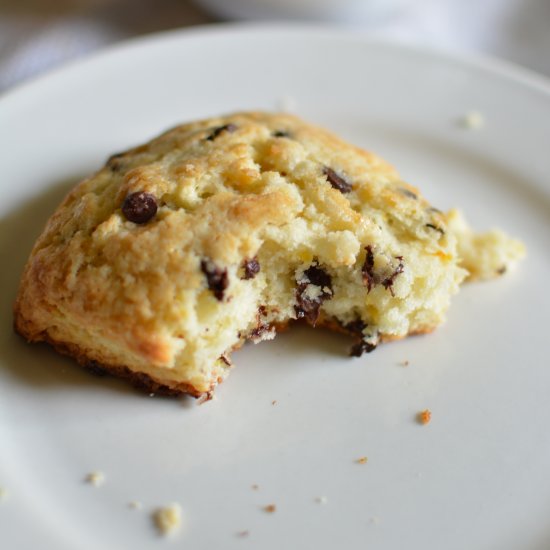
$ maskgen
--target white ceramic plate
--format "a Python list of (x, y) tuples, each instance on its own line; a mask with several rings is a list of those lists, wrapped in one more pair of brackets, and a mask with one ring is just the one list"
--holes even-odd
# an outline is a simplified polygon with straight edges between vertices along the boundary
[[(0, 504), (0, 545), (12, 549), (84, 549), (159, 548), (162, 543), (152, 525), (149, 512), (159, 505), (180, 502), (185, 526), (171, 541), (183, 548), (335, 549), (352, 548), (447, 550), (533, 550), (550, 548), (550, 428), (548, 346), (550, 258), (550, 86), (541, 79), (488, 61), (469, 61), (377, 42), (329, 30), (271, 27), (226, 27), (163, 35), (123, 45), (13, 91), (0, 100), (1, 214), (0, 485), (11, 493)], [(238, 109), (276, 109), (284, 98), (292, 97), (299, 114), (385, 156), (441, 209), (460, 204), (478, 229), (499, 225), (526, 242), (529, 256), (518, 270), (492, 283), (468, 285), (455, 299), (446, 325), (433, 334), (383, 346), (358, 360), (347, 358), (348, 339), (299, 327), (269, 343), (247, 347), (235, 355), (237, 366), (212, 402), (199, 406), (192, 400), (149, 398), (114, 380), (93, 378), (47, 348), (26, 345), (11, 332), (11, 306), (21, 268), (43, 223), (71, 184), (100, 165), (109, 154), (141, 142), (179, 122)], [(473, 108), (482, 112), (487, 124), (477, 131), (463, 129), (456, 120)], [(97, 489), (82, 481), (92, 469), (104, 471), (107, 481)], [(414, 422), (417, 411), (432, 409), (432, 422), (425, 427)], [(142, 510), (128, 509), (127, 502), (142, 501)], [(261, 509), (275, 503), (275, 514)], [(368, 455), (367, 465), (355, 462)]]

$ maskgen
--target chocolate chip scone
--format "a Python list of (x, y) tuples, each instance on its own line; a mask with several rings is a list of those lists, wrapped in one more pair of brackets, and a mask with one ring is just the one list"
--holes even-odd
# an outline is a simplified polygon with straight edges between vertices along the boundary
[[(26, 267), (15, 306), (15, 329), (30, 341), (46, 341), (83, 364), (125, 377), (149, 391), (201, 395), (212, 391), (230, 372), (230, 352), (246, 342), (272, 338), (276, 331), (296, 319), (350, 333), (355, 340), (351, 353), (356, 355), (373, 350), (379, 342), (431, 331), (443, 321), (451, 297), (468, 274), (488, 276), (502, 272), (523, 254), (523, 246), (499, 233), (475, 237), (455, 213), (444, 214), (430, 205), (415, 188), (402, 181), (396, 171), (383, 160), (291, 115), (243, 113), (179, 126), (144, 145), (111, 157), (102, 169), (72, 190), (51, 218), (35, 246)], [(463, 266), (458, 252), (462, 243), (470, 264)], [(485, 258), (477, 270), (475, 257)]]

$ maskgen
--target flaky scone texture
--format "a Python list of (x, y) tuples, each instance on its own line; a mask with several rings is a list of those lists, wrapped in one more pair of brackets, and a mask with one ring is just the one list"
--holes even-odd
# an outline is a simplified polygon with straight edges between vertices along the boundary
[[(417, 189), (402, 181), (396, 171), (379, 157), (348, 144), (328, 132), (287, 114), (241, 113), (178, 126), (146, 144), (110, 158), (105, 167), (72, 190), (53, 215), (35, 245), (25, 269), (15, 307), (15, 329), (30, 341), (46, 341), (84, 364), (123, 376), (153, 392), (209, 394), (231, 369), (229, 354), (247, 340), (260, 341), (297, 318), (351, 333), (355, 339), (352, 354), (370, 351), (381, 341), (431, 331), (442, 322), (452, 296), (469, 273), (486, 277), (502, 272), (524, 253), (521, 244), (508, 238), (477, 240), (457, 213), (444, 214), (429, 205)], [(486, 262), (479, 274), (475, 272), (475, 256), (481, 250)], [(462, 266), (459, 252), (461, 242), (471, 265)]]

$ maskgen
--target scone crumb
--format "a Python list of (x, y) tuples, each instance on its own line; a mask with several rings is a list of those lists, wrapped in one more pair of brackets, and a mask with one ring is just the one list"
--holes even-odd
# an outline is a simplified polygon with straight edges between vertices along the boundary
[(289, 95), (282, 95), (276, 102), (276, 109), (284, 113), (291, 113), (296, 111), (297, 105), (296, 99)]
[(263, 509), (266, 513), (274, 513), (276, 510), (276, 505), (274, 504), (268, 504), (270, 505), (266, 505)]
[(417, 420), (420, 424), (424, 425), (428, 424), (431, 420), (432, 414), (430, 410), (426, 409), (420, 412), (419, 412), (417, 416)]
[(272, 405), (276, 405), (277, 404), (277, 400), (273, 400), (271, 403)]
[(198, 405), (202, 405), (210, 401), (215, 399), (215, 394), (211, 391), (210, 391), (203, 394), (198, 398), (197, 403)]
[(9, 496), (9, 491), (4, 487), (0, 487), (0, 502), (3, 501), (7, 500)]
[(381, 523), (381, 519), (377, 516), (374, 516), (370, 518), (370, 522), (373, 524), (377, 525)]
[(404, 367), (408, 367), (410, 363), (409, 364), (409, 360), (405, 360), (401, 362), (400, 365)]
[(359, 458), (355, 461), (359, 464), (366, 464), (368, 462), (368, 458), (367, 456), (363, 456)]
[(257, 484), (252, 484), (251, 487), (253, 490), (257, 490), (259, 489), (259, 485)]
[(315, 498), (315, 501), (320, 504), (325, 504), (328, 502), (328, 498), (325, 496), (320, 496)]
[(479, 111), (473, 110), (465, 114), (460, 120), (460, 124), (463, 128), (471, 130), (477, 130), (482, 128), (485, 124), (485, 120), (482, 114)]
[(172, 534), (178, 530), (181, 526), (182, 519), (181, 518), (181, 508), (179, 504), (174, 503), (167, 506), (158, 508), (153, 513), (153, 519), (155, 526), (161, 535), (166, 536)]
[(245, 538), (249, 536), (250, 535), (250, 531), (248, 530), (242, 530), (237, 533), (237, 536), (241, 538)]
[(135, 510), (139, 510), (142, 509), (142, 503), (139, 501), (131, 501), (128, 503), (128, 507)]
[(90, 484), (94, 486), (94, 487), (98, 487), (104, 484), (105, 480), (105, 476), (103, 472), (99, 471), (94, 471), (89, 473), (88, 473), (85, 478), (85, 482)]

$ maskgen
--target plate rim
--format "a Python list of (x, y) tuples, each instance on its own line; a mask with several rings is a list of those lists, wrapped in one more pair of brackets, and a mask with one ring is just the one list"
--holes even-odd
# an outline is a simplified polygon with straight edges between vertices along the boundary
[[(384, 40), (361, 33), (357, 34), (325, 26), (293, 25), (292, 33), (303, 33), (306, 28), (317, 36), (332, 36), (341, 38), (348, 42), (379, 45), (398, 52), (412, 53), (413, 58), (417, 55), (422, 55), (435, 62), (452, 61), (465, 68), (475, 68), (493, 76), (499, 76), (509, 81), (524, 85), (525, 90), (538, 90), (545, 99), (550, 99), (550, 80), (546, 81), (544, 76), (539, 83), (537, 74), (530, 75), (530, 71), (499, 60), (476, 55), (455, 54), (426, 47), (409, 46), (398, 42)], [(0, 96), (0, 111), (4, 106), (4, 100), (15, 97), (16, 102), (20, 92), (29, 93), (31, 97), (36, 93), (34, 86), (39, 90), (41, 85), (56, 82), (57, 78), (63, 78), (72, 71), (86, 64), (102, 63), (111, 56), (136, 52), (134, 48), (146, 47), (152, 43), (159, 43), (165, 40), (194, 40), (198, 35), (205, 36), (204, 31), (220, 36), (224, 34), (229, 37), (242, 32), (242, 28), (246, 27), (248, 31), (259, 32), (267, 32), (268, 27), (273, 32), (289, 32), (289, 25), (279, 25), (235, 24), (231, 23), (222, 25), (209, 25), (195, 28), (191, 31), (186, 29), (167, 31), (124, 41), (72, 61), (44, 74), (33, 78), (9, 90), (7, 94)], [(531, 82), (532, 75), (536, 81)]]
[(123, 52), (173, 40), (189, 41), (199, 38), (211, 36), (240, 37), (259, 33), (264, 34), (290, 33), (298, 36), (327, 37), (334, 40), (353, 42), (406, 52), (427, 57), (440, 62), (448, 62), (483, 71), (496, 77), (517, 83), (550, 98), (550, 77), (514, 62), (487, 53), (462, 50), (381, 36), (375, 32), (332, 24), (292, 22), (245, 22), (212, 23), (160, 31), (123, 39), (67, 61), (46, 71), (33, 76), (5, 90), (0, 93), (0, 107), (22, 94), (32, 92), (34, 87), (47, 84), (67, 75), (83, 66), (103, 62), (110, 57), (123, 54)]

